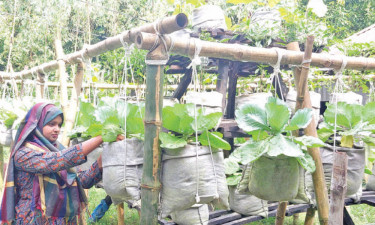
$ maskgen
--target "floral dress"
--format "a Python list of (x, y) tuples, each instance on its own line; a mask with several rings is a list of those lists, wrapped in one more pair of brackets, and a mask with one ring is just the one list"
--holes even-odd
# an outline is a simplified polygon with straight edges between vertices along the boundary
[[(15, 224), (53, 224), (62, 225), (66, 224), (73, 225), (78, 224), (77, 220), (77, 216), (69, 220), (65, 218), (45, 218), (40, 210), (31, 211), (32, 203), (33, 183), (34, 177), (38, 174), (42, 174), (55, 173), (59, 171), (74, 167), (83, 163), (87, 160), (82, 151), (82, 145), (80, 144), (64, 149), (59, 152), (40, 151), (33, 146), (25, 144), (27, 145), (22, 147), (14, 154), (15, 170), (15, 183), (17, 188), (16, 205), (15, 209), (16, 213)], [(87, 189), (91, 187), (102, 179), (102, 173), (97, 162), (94, 162), (89, 170), (78, 172), (78, 178), (82, 184), (83, 188)]]

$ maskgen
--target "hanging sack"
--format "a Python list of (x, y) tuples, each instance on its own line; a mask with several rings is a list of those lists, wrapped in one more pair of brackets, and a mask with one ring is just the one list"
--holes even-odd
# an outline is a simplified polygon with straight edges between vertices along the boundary
[(162, 218), (166, 217), (174, 212), (184, 210), (189, 208), (195, 204), (207, 204), (212, 202), (217, 208), (229, 209), (228, 197), (229, 193), (225, 173), (223, 152), (220, 150), (211, 154), (210, 149), (206, 146), (197, 146), (188, 144), (184, 148), (178, 149), (163, 149), (162, 162), (162, 178), (161, 204)]
[(209, 92), (202, 92), (188, 91), (184, 97), (183, 98), (183, 102), (188, 103), (192, 103), (197, 105), (197, 107), (202, 106), (205, 108), (205, 113), (208, 114), (218, 112), (222, 112), (222, 104), (223, 94), (220, 93), (215, 91)]
[(362, 101), (363, 97), (360, 95), (353, 92), (348, 92), (346, 93), (333, 93), (331, 94), (330, 103), (340, 102), (344, 102), (350, 104), (357, 104), (362, 105)]
[(270, 97), (273, 95), (270, 93), (250, 93), (252, 94), (248, 94), (237, 96), (235, 100), (236, 108), (240, 108), (242, 105), (247, 104), (256, 104), (256, 105), (264, 107), (264, 106), (267, 101), (268, 97)]
[(252, 195), (242, 194), (238, 193), (235, 186), (229, 186), (229, 201), (230, 209), (243, 215), (250, 216), (258, 216), (267, 217), (268, 215), (268, 205), (267, 201), (263, 200), (260, 199)]
[(9, 147), (11, 145), (12, 141), (12, 131), (14, 130), (10, 129), (7, 129), (6, 126), (0, 124), (0, 145), (4, 146), (8, 146)]
[(206, 225), (208, 224), (209, 216), (209, 212), (208, 205), (206, 204), (198, 204), (194, 205), (190, 208), (184, 210), (178, 211), (173, 212), (171, 215), (172, 220), (177, 224), (182, 225)]
[(103, 143), (103, 153), (102, 157), (103, 173), (103, 182), (106, 193), (111, 197), (114, 204), (116, 205), (125, 201), (132, 200), (140, 200), (140, 187), (142, 175), (143, 163), (143, 142), (136, 138), (132, 138), (117, 142), (107, 143)]
[(199, 31), (199, 28), (204, 29), (213, 29), (220, 28), (225, 30), (227, 29), (227, 25), (226, 25), (224, 12), (219, 6), (213, 5), (204, 5), (197, 8), (192, 11), (192, 26), (195, 31)]
[(372, 175), (370, 175), (368, 181), (366, 185), (366, 190), (373, 191), (375, 191), (375, 165), (373, 165), (372, 170)]
[(248, 165), (244, 171), (238, 188), (239, 192), (244, 194), (248, 193), (264, 200), (273, 201), (289, 201), (294, 199), (298, 196), (300, 167), (296, 158), (288, 157), (281, 155), (275, 157), (262, 156)]
[[(364, 175), (365, 163), (365, 150), (363, 147), (359, 148), (336, 147), (338, 152), (343, 152), (347, 154), (348, 161), (347, 172), (347, 189), (346, 196), (350, 197), (349, 196), (357, 194), (358, 190), (362, 188), (362, 180)], [(333, 156), (334, 150), (333, 146), (327, 146), (325, 147), (321, 147), (320, 149), (323, 166), (327, 188), (330, 190), (332, 172), (333, 160)]]

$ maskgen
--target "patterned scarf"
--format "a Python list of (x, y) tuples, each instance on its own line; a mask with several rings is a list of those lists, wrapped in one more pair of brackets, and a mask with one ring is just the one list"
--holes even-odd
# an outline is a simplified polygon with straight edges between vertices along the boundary
[[(43, 126), (58, 116), (63, 116), (62, 111), (52, 104), (44, 103), (38, 103), (30, 109), (17, 131), (15, 142), (12, 149), (5, 177), (5, 185), (2, 196), (0, 211), (0, 221), (4, 223), (10, 223), (15, 219), (16, 189), (14, 182), (14, 174), (15, 170), (14, 163), (14, 155), (16, 151), (25, 145), (30, 148), (40, 151), (46, 151), (57, 152), (65, 148), (59, 142), (51, 143), (45, 138), (42, 133)], [(41, 210), (44, 216), (53, 218), (64, 217), (68, 220), (80, 214), (87, 204), (87, 200), (81, 184), (80, 184), (76, 174), (72, 169), (60, 171), (56, 173), (42, 174), (37, 174), (33, 181), (32, 210)]]

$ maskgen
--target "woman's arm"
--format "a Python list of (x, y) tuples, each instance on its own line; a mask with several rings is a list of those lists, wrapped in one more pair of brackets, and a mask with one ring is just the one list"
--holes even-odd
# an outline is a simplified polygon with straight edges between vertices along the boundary
[(99, 146), (99, 145), (103, 143), (103, 141), (102, 136), (99, 136), (92, 138), (83, 142), (82, 143), (82, 151), (85, 156), (86, 156)]
[(99, 165), (99, 160), (95, 162), (94, 162), (88, 170), (82, 171), (78, 171), (78, 176), (83, 188), (88, 189), (90, 188), (97, 183), (102, 180), (102, 174), (101, 170), (102, 170)]

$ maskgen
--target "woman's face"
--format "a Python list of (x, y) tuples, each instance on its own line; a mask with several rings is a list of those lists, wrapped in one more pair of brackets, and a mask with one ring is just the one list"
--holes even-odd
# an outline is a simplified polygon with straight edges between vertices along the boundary
[(56, 141), (60, 132), (61, 127), (62, 123), (62, 118), (60, 115), (58, 116), (46, 124), (43, 128), (42, 132), (44, 137), (52, 143)]

